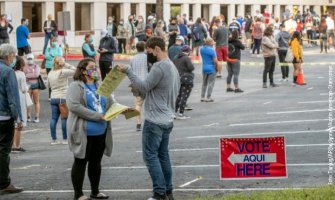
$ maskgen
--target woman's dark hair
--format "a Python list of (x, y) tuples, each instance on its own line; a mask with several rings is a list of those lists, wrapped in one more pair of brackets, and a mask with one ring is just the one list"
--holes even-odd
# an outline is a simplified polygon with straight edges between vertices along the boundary
[(292, 42), (295, 38), (300, 42), (301, 38), (301, 33), (297, 31), (295, 31), (292, 36), (291, 39)]
[(77, 81), (81, 81), (85, 82), (87, 81), (85, 75), (84, 76), (83, 71), (85, 71), (87, 66), (89, 62), (94, 62), (95, 64), (95, 60), (91, 58), (87, 57), (85, 58), (78, 63), (77, 68), (73, 77), (74, 80)]
[(201, 24), (201, 18), (199, 16), (196, 20), (196, 24), (197, 23)]
[(85, 36), (84, 40), (87, 41), (85, 40), (91, 37), (91, 35), (92, 34), (89, 33), (85, 34)]
[(148, 48), (152, 48), (153, 50), (156, 46), (158, 47), (163, 51), (165, 51), (166, 47), (165, 49), (165, 43), (164, 39), (161, 38), (163, 37), (159, 37), (156, 36), (149, 38), (146, 43), (146, 47)]
[(19, 56), (16, 56), (16, 64), (14, 68), (15, 71), (21, 71), (25, 65), (25, 63), (24, 59)]
[(231, 39), (234, 40), (238, 40), (239, 38), (239, 32), (237, 30), (233, 30), (231, 34), (232, 34), (232, 35)]
[(264, 31), (264, 36), (271, 36), (273, 33), (273, 28), (270, 26), (268, 26)]

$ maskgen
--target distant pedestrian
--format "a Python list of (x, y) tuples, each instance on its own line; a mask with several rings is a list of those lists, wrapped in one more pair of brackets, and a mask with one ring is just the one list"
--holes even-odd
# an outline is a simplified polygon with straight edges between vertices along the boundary
[(168, 50), (168, 55), (171, 61), (173, 61), (176, 55), (178, 55), (181, 51), (181, 49), (184, 43), (184, 38), (181, 36), (177, 36), (175, 43), (175, 44), (171, 46)]
[(128, 34), (127, 31), (126, 27), (125, 27), (123, 19), (121, 19), (118, 26), (118, 30), (117, 34), (118, 44), (119, 45), (118, 48), (120, 54), (125, 54), (126, 52), (126, 48), (127, 44), (126, 42)]
[(256, 50), (257, 50), (257, 55), (261, 54), (260, 53), (260, 49), (262, 41), (263, 33), (262, 25), (261, 22), (261, 18), (256, 18), (255, 22), (253, 26), (252, 34), (254, 41), (252, 52), (252, 55), (254, 55)]
[(269, 73), (270, 86), (273, 87), (278, 87), (278, 85), (274, 83), (273, 72), (274, 74), (276, 61), (276, 56), (278, 48), (278, 45), (273, 35), (273, 30), (271, 26), (269, 26), (264, 30), (264, 34), (262, 40), (262, 45), (264, 61), (263, 81), (263, 88), (267, 88), (267, 76)]
[(328, 50), (327, 31), (328, 25), (327, 27), (326, 19), (324, 18), (322, 18), (320, 22), (318, 30), (319, 30), (320, 46), (321, 50), (320, 53), (322, 53), (324, 49), (326, 54)]
[(50, 130), (52, 139), (51, 144), (52, 145), (60, 144), (60, 141), (57, 140), (57, 136), (56, 132), (58, 119), (61, 117), (61, 125), (63, 138), (62, 144), (68, 144), (67, 139), (67, 134), (66, 125), (67, 119), (68, 109), (66, 105), (66, 94), (68, 87), (68, 79), (74, 75), (76, 68), (71, 65), (66, 63), (62, 57), (56, 57), (54, 60), (54, 65), (52, 69), (48, 75), (48, 87), (51, 88), (51, 101), (50, 99), (51, 109)]
[(142, 41), (146, 40), (146, 34), (145, 32), (146, 24), (142, 16), (141, 15), (139, 16), (138, 17), (136, 28), (136, 36), (138, 40), (138, 41)]
[(17, 27), (16, 32), (16, 38), (18, 53), (19, 56), (23, 56), (25, 53), (26, 55), (31, 53), (31, 48), (28, 42), (28, 39), (30, 39), (30, 34), (27, 26), (28, 26), (29, 21), (25, 18), (22, 18), (21, 21), (21, 25)]
[[(91, 58), (84, 58), (77, 66), (74, 76), (74, 82), (71, 83), (68, 89), (66, 97), (66, 102), (69, 110), (69, 114), (67, 122), (67, 130), (69, 138), (69, 147), (74, 156), (74, 161), (71, 172), (71, 178), (74, 189), (74, 198), (77, 200), (100, 199), (108, 199), (109, 197), (99, 191), (99, 187), (101, 175), (101, 161), (104, 153), (107, 156), (111, 156), (112, 150), (112, 140), (111, 123), (104, 120), (104, 116), (107, 110), (111, 105), (111, 100), (103, 97), (97, 93), (98, 85), (98, 78), (97, 67), (94, 60)], [(83, 194), (83, 185), (87, 163), (88, 165), (88, 175), (91, 187), (91, 194), (89, 198)]]
[[(299, 74), (303, 74), (302, 73), (303, 53), (302, 46), (300, 43), (301, 40), (300, 33), (296, 31), (297, 32), (294, 32), (290, 41), (290, 45), (293, 55), (294, 58), (292, 62), (294, 67), (294, 73), (293, 80), (293, 84), (298, 84), (297, 82), (297, 78)], [(306, 85), (306, 83), (299, 83), (299, 85)]]
[(113, 17), (109, 16), (107, 22), (107, 24), (106, 28), (108, 33), (107, 34), (113, 37), (116, 37), (117, 33), (117, 26), (115, 22), (114, 21)]
[(216, 53), (213, 47), (214, 43), (214, 41), (210, 38), (209, 38), (204, 41), (204, 45), (201, 49), (200, 51), (202, 59), (202, 71), (203, 79), (201, 97), (201, 102), (211, 102), (215, 101), (211, 97), (215, 82), (215, 79), (217, 71), (220, 71), (221, 66), (218, 61)]
[[(229, 32), (228, 28), (225, 27), (220, 20), (221, 19), (216, 19), (215, 21), (215, 25), (217, 28), (216, 30), (215, 28), (213, 35), (213, 39), (216, 43), (216, 47), (215, 49), (217, 56), (218, 61), (222, 62), (226, 62), (228, 57), (228, 44)], [(220, 71), (218, 71), (217, 76), (218, 78), (222, 77), (222, 72)]]
[(196, 55), (198, 58), (200, 49), (203, 46), (204, 42), (204, 41), (207, 37), (207, 33), (206, 29), (202, 23), (201, 20), (201, 18), (197, 18), (196, 22), (191, 26), (192, 43), (193, 55)]
[(109, 72), (113, 64), (113, 60), (114, 54), (118, 52), (116, 44), (114, 39), (111, 35), (107, 34), (107, 31), (103, 29), (101, 37), (102, 35), (102, 37), (100, 41), (98, 52), (100, 53), (99, 62), (99, 66), (102, 79), (103, 81)]
[(53, 15), (49, 14), (46, 21), (44, 23), (43, 30), (44, 28), (45, 36), (43, 51), (43, 54), (45, 54), (45, 51), (48, 45), (50, 39), (54, 37), (57, 37), (57, 25), (55, 21), (53, 19), (52, 21), (52, 16)]
[(10, 176), (10, 156), (13, 138), (14, 136), (15, 122), (17, 123), (16, 128), (22, 128), (22, 116), (21, 111), (19, 91), (16, 76), (14, 71), (12, 68), (16, 65), (16, 60), (15, 58), (17, 51), (13, 45), (7, 44), (0, 45), (0, 114), (0, 179), (0, 194), (21, 193), (23, 189), (15, 187), (12, 183)]
[(168, 33), (169, 37), (168, 48), (169, 48), (173, 45), (175, 44), (177, 36), (180, 34), (179, 26), (178, 25), (177, 20), (176, 18), (172, 18), (170, 21), (170, 24), (168, 26)]
[(1, 14), (0, 25), (0, 45), (3, 44), (8, 43), (6, 44), (10, 43), (9, 36), (10, 32), (11, 34), (13, 30), (13, 26), (7, 21), (6, 17), (7, 16), (3, 14), (2, 16)]
[(93, 38), (91, 34), (89, 33), (87, 34), (86, 34), (84, 38), (84, 42), (82, 46), (82, 53), (84, 58), (89, 57), (95, 60), (95, 56), (97, 55), (96, 49), (95, 51), (93, 43)]
[(282, 24), (280, 26), (280, 31), (275, 37), (276, 41), (278, 44), (278, 53), (279, 61), (281, 66), (282, 78), (280, 81), (288, 81), (289, 73), (289, 67), (285, 60), (287, 53), (288, 49), (290, 48), (289, 45), (290, 36), (288, 32), (285, 30), (285, 26), (286, 25)]

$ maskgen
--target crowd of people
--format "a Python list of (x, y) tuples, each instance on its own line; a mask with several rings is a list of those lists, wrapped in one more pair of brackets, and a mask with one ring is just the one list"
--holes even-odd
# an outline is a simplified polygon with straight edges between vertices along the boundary
[[(153, 182), (153, 196), (150, 200), (173, 200), (172, 172), (168, 150), (169, 136), (173, 128), (173, 119), (187, 119), (191, 117), (185, 115), (185, 110), (190, 109), (186, 103), (194, 87), (195, 67), (191, 57), (202, 62), (202, 83), (200, 101), (207, 103), (214, 102), (213, 91), (216, 79), (222, 77), (224, 62), (227, 70), (226, 92), (242, 93), (239, 82), (242, 50), (249, 49), (252, 56), (264, 56), (263, 88), (267, 88), (268, 77), (270, 87), (278, 87), (274, 80), (274, 72), (278, 55), (282, 74), (282, 81), (289, 81), (289, 63), (293, 63), (294, 69), (292, 77), (293, 85), (306, 85), (296, 80), (302, 72), (303, 54), (303, 38), (307, 38), (308, 47), (317, 44), (316, 40), (318, 32), (321, 50), (327, 53), (334, 40), (334, 21), (330, 13), (320, 18), (314, 13), (309, 11), (302, 14), (298, 12), (294, 14), (287, 11), (283, 14), (284, 20), (280, 22), (265, 10), (262, 15), (259, 11), (253, 16), (248, 13), (245, 18), (237, 17), (227, 24), (224, 15), (214, 17), (209, 24), (202, 18), (197, 18), (194, 23), (185, 14), (171, 19), (168, 25), (162, 20), (156, 20), (155, 15), (150, 15), (146, 21), (141, 15), (135, 19), (133, 15), (116, 23), (112, 17), (108, 17), (106, 28), (101, 31), (101, 38), (96, 49), (92, 34), (86, 34), (83, 39), (82, 52), (84, 58), (75, 67), (64, 61), (62, 46), (57, 25), (50, 14), (44, 23), (45, 41), (43, 49), (44, 60), (41, 65), (37, 64), (28, 41), (30, 37), (27, 19), (23, 18), (16, 30), (16, 47), (10, 44), (9, 37), (13, 29), (5, 15), (1, 15), (0, 28), (0, 108), (0, 194), (14, 193), (23, 191), (13, 185), (9, 176), (9, 152), (24, 152), (20, 142), (21, 129), (29, 122), (40, 123), (40, 90), (48, 89), (51, 113), (50, 120), (50, 129), (51, 145), (63, 144), (69, 146), (74, 155), (74, 161), (71, 173), (75, 199), (89, 199), (82, 191), (86, 168), (88, 164), (88, 175), (92, 189), (90, 199), (108, 199), (109, 197), (99, 191), (99, 185), (101, 173), (101, 162), (103, 155), (112, 156), (112, 143), (111, 122), (105, 120), (104, 115), (112, 104), (116, 102), (113, 95), (107, 98), (96, 93), (100, 82), (104, 80), (114, 64), (113, 58), (116, 53), (131, 53), (135, 54), (131, 59), (128, 66), (118, 64), (118, 69), (129, 77), (131, 91), (134, 97), (134, 106), (138, 111), (145, 110), (144, 121), (139, 115), (136, 120), (136, 130), (143, 132), (142, 144), (143, 158)], [(56, 125), (61, 117), (62, 140), (57, 140)], [(40, 72), (45, 68), (47, 75), (47, 86), (45, 86)], [(288, 53), (292, 51), (292, 58), (288, 58)], [(69, 81), (72, 77), (72, 82), (69, 87)]]

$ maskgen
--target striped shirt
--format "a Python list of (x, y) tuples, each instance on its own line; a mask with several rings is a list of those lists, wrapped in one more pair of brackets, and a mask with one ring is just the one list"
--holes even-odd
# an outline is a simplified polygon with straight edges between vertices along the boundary
[(132, 58), (130, 62), (130, 66), (134, 74), (142, 80), (145, 80), (148, 74), (147, 56), (147, 54), (143, 52), (139, 53)]

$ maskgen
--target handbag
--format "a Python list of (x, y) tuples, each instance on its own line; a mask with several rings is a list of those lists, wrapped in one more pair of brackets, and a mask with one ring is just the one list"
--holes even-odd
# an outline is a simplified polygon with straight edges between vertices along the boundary
[(26, 92), (25, 95), (26, 102), (26, 106), (29, 107), (33, 106), (33, 103), (31, 98), (29, 94), (29, 93)]
[(45, 83), (44, 85), (44, 81), (41, 75), (39, 75), (38, 80), (39, 89), (41, 90), (45, 90), (46, 88)]
[(65, 102), (63, 103), (62, 103), (58, 105), (60, 112), (61, 119), (65, 119), (68, 118), (68, 113), (69, 111), (67, 106)]
[(285, 62), (292, 62), (293, 60), (293, 56), (292, 49), (290, 48), (288, 48), (287, 53), (285, 58)]

